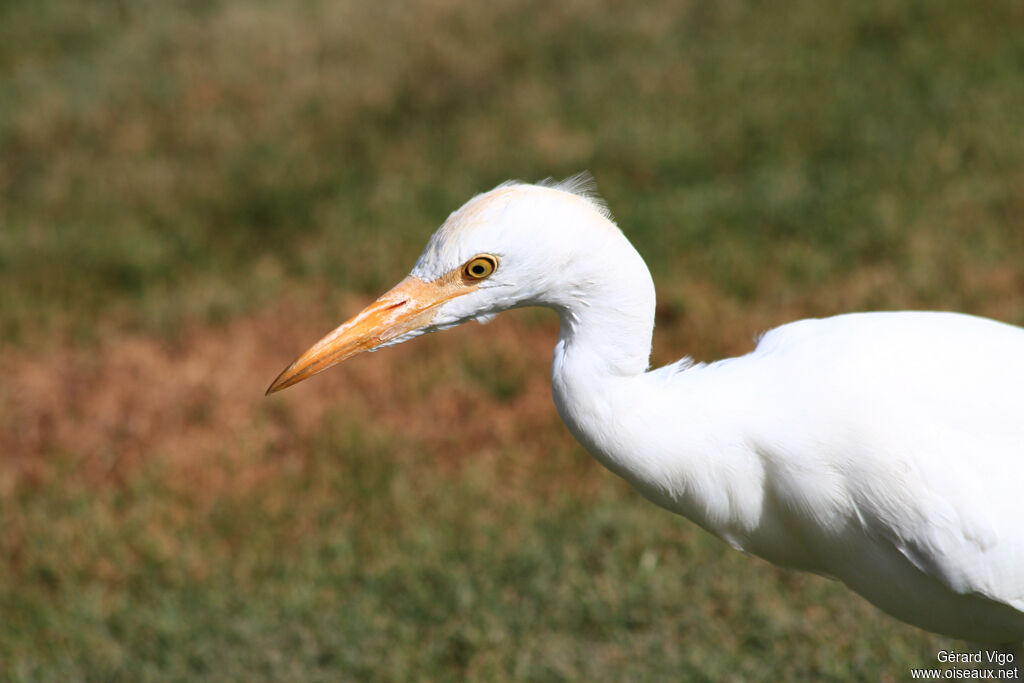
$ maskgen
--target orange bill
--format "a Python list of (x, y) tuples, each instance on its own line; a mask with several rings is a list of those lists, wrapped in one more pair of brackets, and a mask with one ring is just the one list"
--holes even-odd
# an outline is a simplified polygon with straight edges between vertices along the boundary
[(361, 352), (369, 350), (428, 324), (436, 314), (436, 307), (444, 302), (473, 290), (458, 275), (458, 270), (431, 282), (426, 282), (410, 275), (358, 314), (324, 337), (301, 355), (277, 377), (267, 390), (268, 395), (298, 383)]

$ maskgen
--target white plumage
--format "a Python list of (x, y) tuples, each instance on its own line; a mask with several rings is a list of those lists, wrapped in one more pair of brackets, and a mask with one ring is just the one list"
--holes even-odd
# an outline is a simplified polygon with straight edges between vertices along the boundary
[(778, 564), (836, 577), (889, 614), (928, 630), (980, 642), (999, 643), (1024, 640), (1024, 328), (961, 314), (918, 312), (860, 313), (788, 324), (764, 334), (753, 353), (705, 365), (685, 361), (648, 371), (655, 303), (654, 286), (645, 263), (614, 223), (584, 176), (559, 184), (505, 184), (466, 203), (432, 237), (409, 277), (305, 353), (274, 382), (268, 393), (291, 385), (351, 356), (515, 307), (538, 305), (556, 309), (562, 321), (550, 375), (556, 407), (572, 433), (601, 462), (658, 505), (685, 516), (735, 547)]

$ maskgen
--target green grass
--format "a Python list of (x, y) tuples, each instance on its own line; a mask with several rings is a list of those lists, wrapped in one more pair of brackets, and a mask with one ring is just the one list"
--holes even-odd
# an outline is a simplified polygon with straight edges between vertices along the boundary
[[(0, 678), (14, 680), (899, 680), (952, 644), (889, 620), (834, 583), (779, 571), (730, 550), (691, 525), (646, 503), (574, 446), (549, 407), (540, 423), (531, 411), (550, 319), (520, 317), (529, 344), (418, 341), (414, 357), (388, 350), (360, 366), (401, 370), (351, 376), (337, 411), (306, 424), (297, 405), (239, 403), (242, 418), (222, 418), (231, 395), (193, 372), (211, 342), (253, 324), (261, 345), (246, 375), (267, 377), (236, 391), (256, 395), (291, 358), (273, 340), (341, 318), (350, 296), (377, 294), (407, 273), (430, 232), (468, 197), (510, 177), (533, 179), (591, 170), (620, 224), (649, 262), (659, 287), (658, 359), (740, 352), (753, 333), (795, 317), (871, 308), (953, 308), (1024, 324), (1024, 6), (1018, 0), (715, 3), (505, 0), (494, 2), (307, 0), (7, 2), (0, 1), (0, 366), (0, 569)], [(118, 394), (119, 376), (130, 379), (158, 351), (162, 369), (145, 395)], [(155, 399), (181, 386), (189, 406), (180, 422), (164, 418), (178, 407)], [(192, 429), (207, 436), (175, 442), (172, 436)], [(125, 423), (104, 426), (112, 410)]]
[[(7, 531), (21, 538), (1, 576), (0, 606), (5, 616), (0, 655), (12, 680), (626, 680), (857, 680), (904, 673), (897, 662), (923, 662), (937, 639), (901, 626), (826, 581), (778, 571), (734, 552), (683, 521), (648, 505), (572, 447), (549, 452), (546, 463), (525, 463), (537, 472), (517, 471), (516, 453), (491, 451), (454, 470), (422, 457), (416, 444), (337, 420), (300, 458), (261, 483), (205, 501), (152, 463), (129, 486), (100, 492), (60, 477), (68, 486), (59, 491), (27, 492), (6, 511)], [(552, 480), (576, 481), (576, 496), (555, 491)], [(514, 491), (537, 477), (541, 492)]]
[[(4, 287), (0, 307), (2, 339), (30, 341), (50, 325), (89, 336), (98, 319), (164, 333), (187, 318), (211, 319), (244, 312), (278, 295), (295, 278), (324, 278), (339, 288), (375, 291), (409, 268), (429, 232), (470, 195), (505, 179), (567, 175), (586, 167), (595, 173), (616, 215), (669, 290), (686, 278), (707, 279), (728, 297), (761, 301), (769, 282), (789, 298), (817, 288), (837, 289), (866, 265), (884, 268), (904, 286), (895, 300), (880, 299), (875, 306), (965, 307), (977, 303), (947, 283), (966, 269), (1003, 265), (1021, 272), (1024, 154), (1019, 112), (1024, 109), (1024, 46), (1017, 38), (1024, 21), (1018, 3), (862, 3), (841, 7), (804, 2), (739, 5), (576, 3), (555, 9), (535, 0), (510, 0), (488, 4), (311, 2), (115, 3), (50, 2), (8, 3), (0, 10), (0, 266), (16, 287)], [(814, 307), (831, 310), (848, 303), (823, 299)]]

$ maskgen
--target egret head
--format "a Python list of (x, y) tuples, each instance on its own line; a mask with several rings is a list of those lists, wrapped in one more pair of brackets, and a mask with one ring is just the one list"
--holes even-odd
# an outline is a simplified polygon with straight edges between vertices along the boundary
[(401, 343), (419, 335), (448, 328), (470, 320), (486, 322), (502, 310), (529, 305), (566, 306), (594, 276), (594, 254), (604, 253), (600, 246), (611, 240), (627, 243), (602, 202), (593, 192), (589, 175), (579, 175), (561, 183), (523, 184), (510, 182), (475, 197), (453, 213), (432, 236), (408, 277), (307, 350), (272, 383), (267, 394), (284, 389), (359, 353)]

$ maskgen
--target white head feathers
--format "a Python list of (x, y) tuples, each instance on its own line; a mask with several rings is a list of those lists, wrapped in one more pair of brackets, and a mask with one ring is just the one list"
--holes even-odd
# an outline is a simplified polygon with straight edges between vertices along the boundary
[(596, 214), (593, 223), (602, 224), (618, 233), (607, 205), (597, 192), (593, 176), (587, 172), (582, 172), (558, 182), (549, 178), (534, 184), (513, 180), (507, 181), (489, 191), (475, 196), (450, 215), (442, 226), (433, 234), (411, 274), (427, 281), (433, 280), (477, 253), (499, 251), (502, 240), (494, 240), (495, 235), (490, 235), (488, 241), (482, 241), (481, 228), (502, 225), (513, 235), (543, 223), (547, 228), (558, 214), (567, 209), (577, 212), (588, 209)]

